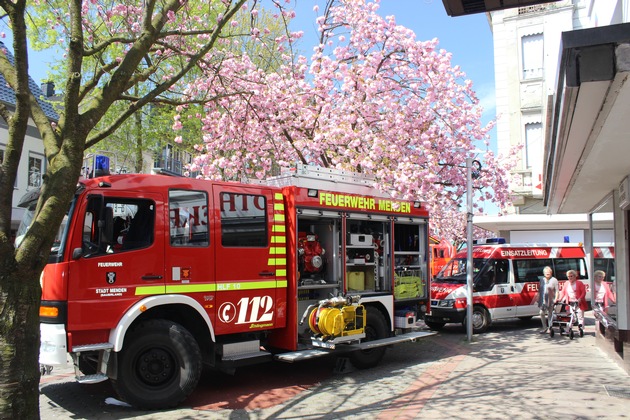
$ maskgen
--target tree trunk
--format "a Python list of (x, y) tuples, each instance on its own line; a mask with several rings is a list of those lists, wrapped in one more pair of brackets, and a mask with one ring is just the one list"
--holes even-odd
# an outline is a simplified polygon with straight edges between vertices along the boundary
[(41, 294), (39, 278), (42, 267), (25, 268), (17, 265), (14, 258), (12, 245), (4, 243), (0, 255), (0, 374), (0, 419), (39, 419), (39, 382), (40, 376), (38, 359), (40, 343), (39, 324), (39, 310)]

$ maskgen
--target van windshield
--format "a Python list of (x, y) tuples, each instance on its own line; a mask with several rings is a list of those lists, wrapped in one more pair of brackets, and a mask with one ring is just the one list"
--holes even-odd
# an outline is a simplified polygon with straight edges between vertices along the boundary
[[(466, 284), (467, 280), (467, 258), (457, 258), (449, 261), (436, 277), (434, 281), (436, 283)], [(473, 259), (473, 269), (474, 277), (477, 277), (479, 273), (486, 264), (488, 260), (486, 259)]]

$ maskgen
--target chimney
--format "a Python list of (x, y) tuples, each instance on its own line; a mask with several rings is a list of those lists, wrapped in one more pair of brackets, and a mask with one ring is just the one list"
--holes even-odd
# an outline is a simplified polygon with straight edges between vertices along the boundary
[(50, 81), (46, 81), (48, 82), (43, 82), (41, 85), (41, 89), (45, 97), (49, 98), (55, 95), (54, 82)]

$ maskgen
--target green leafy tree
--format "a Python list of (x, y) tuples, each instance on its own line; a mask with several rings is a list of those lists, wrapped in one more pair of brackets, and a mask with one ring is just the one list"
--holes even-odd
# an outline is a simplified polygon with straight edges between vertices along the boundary
[[(220, 53), (225, 37), (245, 36), (252, 31), (250, 26), (230, 24), (238, 12), (250, 14), (249, 24), (257, 25), (253, 12), (259, 6), (257, 1), (247, 3), (250, 7), (244, 10), (245, 0), (182, 1), (178, 0), (147, 0), (143, 2), (122, 0), (84, 2), (77, 0), (36, 2), (0, 0), (0, 5), (13, 36), (13, 63), (0, 51), (0, 72), (15, 93), (15, 109), (0, 105), (0, 115), (8, 126), (8, 138), (0, 173), (0, 355), (0, 418), (39, 418), (38, 383), (40, 274), (47, 261), (55, 235), (74, 193), (86, 150), (121, 131), (142, 132), (143, 122), (131, 118), (149, 105), (172, 107), (182, 102), (178, 92), (189, 72), (205, 72), (220, 67), (224, 56)], [(15, 248), (10, 235), (12, 195), (30, 116), (38, 130), (45, 146), (46, 169), (34, 220), (19, 247)], [(36, 47), (49, 47), (60, 41), (64, 55), (58, 68), (62, 76), (58, 86), (63, 93), (59, 123), (52, 125), (30, 91), (28, 81), (29, 67), (28, 36)], [(283, 7), (280, 3), (268, 0), (270, 7)], [(143, 135), (141, 149), (148, 137)]]

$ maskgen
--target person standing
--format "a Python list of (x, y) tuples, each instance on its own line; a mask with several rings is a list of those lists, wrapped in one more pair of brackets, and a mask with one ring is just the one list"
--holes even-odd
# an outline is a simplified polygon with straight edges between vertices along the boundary
[(584, 325), (584, 311), (589, 307), (585, 299), (586, 293), (586, 288), (584, 284), (577, 279), (577, 272), (574, 270), (567, 270), (567, 277), (568, 281), (565, 283), (561, 292), (560, 300), (571, 305), (577, 303), (577, 312), (578, 324), (581, 329)]
[(598, 270), (594, 272), (594, 280), (595, 302), (600, 305), (602, 309), (606, 309), (611, 303), (615, 303), (615, 298), (608, 284), (605, 280), (606, 273), (602, 270)]
[(555, 301), (557, 300), (558, 292), (558, 280), (553, 275), (552, 267), (547, 266), (543, 270), (543, 277), (541, 278), (539, 286), (538, 301), (539, 312), (543, 328), (540, 332), (541, 334), (546, 333), (550, 325), (552, 309)]

